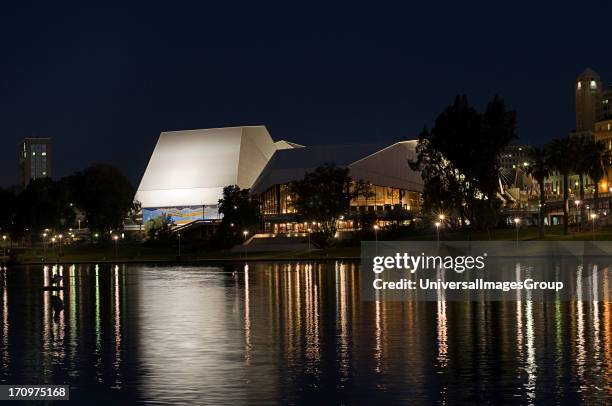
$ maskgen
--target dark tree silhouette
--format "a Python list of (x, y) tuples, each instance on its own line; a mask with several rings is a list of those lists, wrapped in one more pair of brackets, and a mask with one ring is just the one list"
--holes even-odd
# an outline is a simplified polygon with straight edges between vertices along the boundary
[(548, 151), (542, 147), (532, 147), (529, 151), (529, 164), (527, 167), (527, 173), (535, 179), (539, 186), (539, 238), (544, 238), (544, 216), (546, 199), (545, 194), (545, 180), (551, 173), (548, 156)]
[(417, 149), (417, 160), (411, 163), (411, 168), (420, 170), (425, 184), (424, 197), (425, 202), (435, 202), (434, 208), (439, 207), (443, 209), (452, 208), (453, 215), (458, 218), (460, 225), (464, 224), (466, 219), (474, 226), (487, 229), (495, 224), (499, 204), (497, 196), (499, 173), (499, 155), (515, 136), (516, 116), (515, 111), (508, 111), (503, 100), (497, 95), (489, 102), (484, 112), (480, 113), (468, 104), (467, 96), (459, 96), (436, 118), (434, 126), (431, 131), (425, 130), (420, 134)]
[(90, 231), (100, 231), (104, 236), (109, 230), (122, 228), (125, 219), (133, 205), (134, 190), (128, 179), (117, 169), (109, 165), (99, 164), (90, 167), (74, 175), (70, 181), (73, 187), (75, 204), (85, 212)]

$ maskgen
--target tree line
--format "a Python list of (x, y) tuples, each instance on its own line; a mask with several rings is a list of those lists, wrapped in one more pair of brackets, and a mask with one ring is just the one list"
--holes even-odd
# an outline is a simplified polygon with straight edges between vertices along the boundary
[[(607, 176), (608, 170), (612, 168), (612, 156), (609, 150), (603, 142), (594, 140), (591, 136), (576, 135), (555, 139), (543, 146), (530, 148), (528, 161), (527, 171), (539, 185), (539, 232), (540, 238), (544, 236), (544, 221), (546, 202), (545, 180), (556, 173), (562, 178), (563, 200), (563, 224), (565, 234), (569, 233), (569, 179), (571, 175), (577, 175), (579, 199), (584, 203), (585, 191), (585, 177), (590, 178), (595, 185), (594, 196), (595, 210), (599, 209), (599, 183)], [(580, 208), (582, 220), (584, 217), (585, 205), (581, 204)]]
[(49, 178), (35, 179), (30, 181), (24, 190), (15, 187), (0, 189), (0, 233), (10, 236), (13, 241), (38, 240), (45, 230), (53, 230), (57, 232), (77, 227), (76, 217), (79, 210), (84, 216), (84, 227), (88, 227), (92, 234), (97, 233), (103, 236), (113, 229), (122, 229), (126, 216), (134, 207), (134, 189), (129, 180), (115, 167), (103, 164), (97, 164), (71, 175), (55, 181)]

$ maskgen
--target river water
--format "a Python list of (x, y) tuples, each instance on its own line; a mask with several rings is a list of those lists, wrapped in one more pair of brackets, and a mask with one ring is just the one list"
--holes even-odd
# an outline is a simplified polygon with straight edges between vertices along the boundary
[(80, 265), (63, 267), (65, 291), (43, 292), (54, 271), (41, 266), (15, 267), (0, 272), (0, 384), (66, 384), (71, 386), (71, 400), (89, 404), (239, 404), (252, 403), (331, 404), (336, 403), (451, 404), (477, 402), (492, 404), (606, 404), (612, 397), (612, 299), (607, 294), (598, 301), (538, 302), (372, 302), (360, 300), (358, 263), (327, 262), (323, 263), (259, 263), (212, 266)]

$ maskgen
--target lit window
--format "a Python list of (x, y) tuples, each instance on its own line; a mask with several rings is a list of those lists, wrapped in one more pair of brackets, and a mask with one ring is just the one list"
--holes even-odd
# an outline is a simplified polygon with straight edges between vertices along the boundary
[(32, 156), (36, 156), (36, 152), (34, 150), (32, 153)]
[(47, 155), (46, 152), (42, 152), (42, 156), (46, 156)]
[(43, 176), (46, 176), (46, 172), (44, 170), (42, 173)]
[(590, 83), (590, 88), (592, 89), (596, 89), (597, 87), (596, 81), (595, 80), (591, 80)]
[(582, 87), (581, 82), (578, 82), (577, 87), (577, 88), (579, 91)]

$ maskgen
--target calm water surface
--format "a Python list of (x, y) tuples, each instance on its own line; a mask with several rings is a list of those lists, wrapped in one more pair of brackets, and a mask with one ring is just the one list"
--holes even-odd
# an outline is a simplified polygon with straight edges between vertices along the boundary
[(329, 263), (313, 264), (264, 264), (180, 267), (152, 266), (74, 266), (61, 269), (70, 288), (58, 293), (41, 291), (53, 272), (42, 267), (13, 268), (0, 272), (0, 382), (14, 384), (69, 383), (72, 399), (89, 404), (153, 404), (336, 403), (453, 404), (478, 401), (489, 404), (609, 404), (612, 394), (612, 303), (609, 295), (596, 302), (365, 302), (360, 299), (357, 263)]

